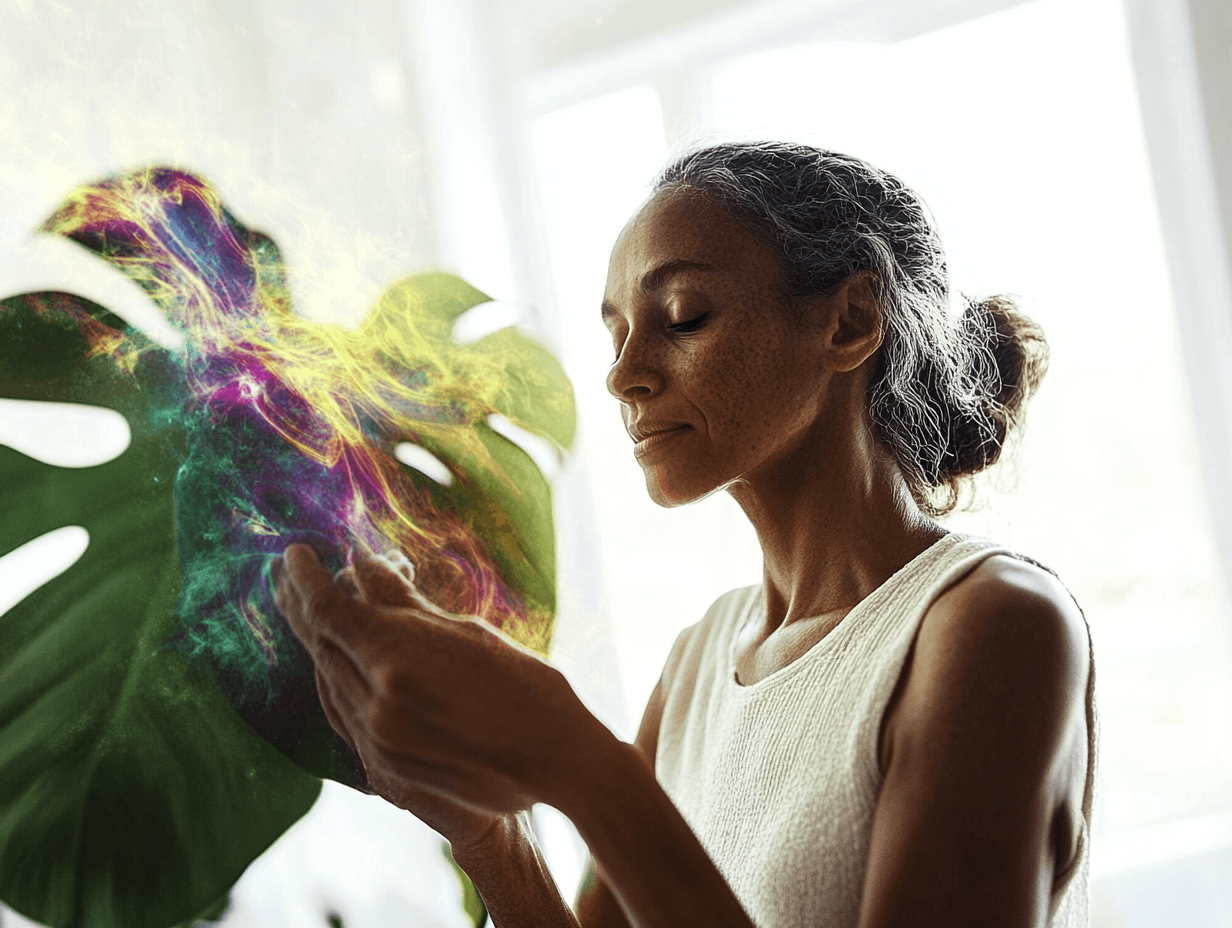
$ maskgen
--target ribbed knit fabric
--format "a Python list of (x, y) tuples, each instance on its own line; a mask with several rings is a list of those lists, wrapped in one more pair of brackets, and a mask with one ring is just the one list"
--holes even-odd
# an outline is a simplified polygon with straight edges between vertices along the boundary
[[(1016, 554), (983, 539), (951, 534), (941, 538), (856, 606), (829, 634), (799, 658), (751, 686), (736, 683), (734, 645), (739, 629), (763, 608), (761, 586), (732, 591), (719, 599), (701, 622), (681, 634), (665, 669), (665, 708), (656, 757), (657, 776), (759, 928), (854, 928), (858, 923), (875, 806), (883, 778), (877, 761), (880, 724), (922, 617), (937, 596), (993, 554)], [(1088, 763), (1077, 860), (1052, 894), (1048, 925), (1053, 928), (1085, 928), (1088, 922), (1089, 841), (1096, 757), (1093, 662), (1087, 691)]]

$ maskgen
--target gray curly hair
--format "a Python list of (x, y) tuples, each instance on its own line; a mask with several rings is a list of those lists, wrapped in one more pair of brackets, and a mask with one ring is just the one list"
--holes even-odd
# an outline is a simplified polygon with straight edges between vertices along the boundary
[(957, 322), (949, 316), (949, 279), (942, 243), (921, 199), (895, 176), (848, 155), (797, 144), (759, 142), (719, 144), (689, 152), (667, 165), (654, 184), (655, 191), (678, 187), (697, 191), (743, 224), (781, 257), (783, 295), (791, 303), (816, 294), (832, 294), (852, 272), (869, 271), (874, 275), (874, 291), (883, 311), (883, 340), (869, 384), (868, 413), (877, 435), (894, 456), (918, 505), (935, 516), (955, 508), (962, 479), (995, 463), (1047, 368), (1048, 348), (1042, 330), (1003, 295), (969, 303)]

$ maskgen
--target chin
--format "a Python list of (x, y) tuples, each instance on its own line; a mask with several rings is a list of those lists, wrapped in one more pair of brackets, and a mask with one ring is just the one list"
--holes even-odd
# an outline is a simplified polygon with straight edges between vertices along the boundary
[(672, 508), (703, 500), (724, 487), (707, 482), (701, 483), (696, 480), (677, 480), (665, 479), (664, 475), (657, 475), (647, 472), (646, 477), (647, 492), (653, 502), (664, 508)]

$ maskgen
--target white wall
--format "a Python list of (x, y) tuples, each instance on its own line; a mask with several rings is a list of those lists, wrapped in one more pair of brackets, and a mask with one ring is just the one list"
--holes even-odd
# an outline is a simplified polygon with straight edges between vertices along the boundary
[(400, 2), (372, 0), (359, 4), (234, 0), (166, 3), (154, 0), (48, 3), (37, 0), (3, 0), (0, 10), (0, 200), (0, 289), (6, 293), (48, 281), (51, 271), (34, 267), (27, 235), (74, 184), (150, 163), (176, 163), (210, 179), (241, 218), (275, 235), (284, 248), (303, 302), (319, 314), (357, 316), (389, 278), (436, 262), (435, 222), (429, 206), (416, 93), (408, 75), (407, 29)]

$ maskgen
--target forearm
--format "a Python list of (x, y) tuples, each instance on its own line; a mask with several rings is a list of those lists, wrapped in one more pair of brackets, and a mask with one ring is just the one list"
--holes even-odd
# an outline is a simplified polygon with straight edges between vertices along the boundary
[(593, 758), (567, 795), (561, 797), (560, 810), (571, 818), (590, 850), (602, 878), (620, 903), (632, 928), (687, 928), (694, 925), (710, 928), (753, 928), (752, 923), (726, 882), (687, 823), (659, 785), (648, 762), (635, 747), (613, 739), (603, 750), (587, 755)]
[(521, 814), (502, 821), (482, 847), (470, 850), (454, 849), (455, 860), (471, 879), (489, 911), (490, 925), (501, 928), (578, 928), (579, 923), (566, 903), (546, 865), (525, 814)]

